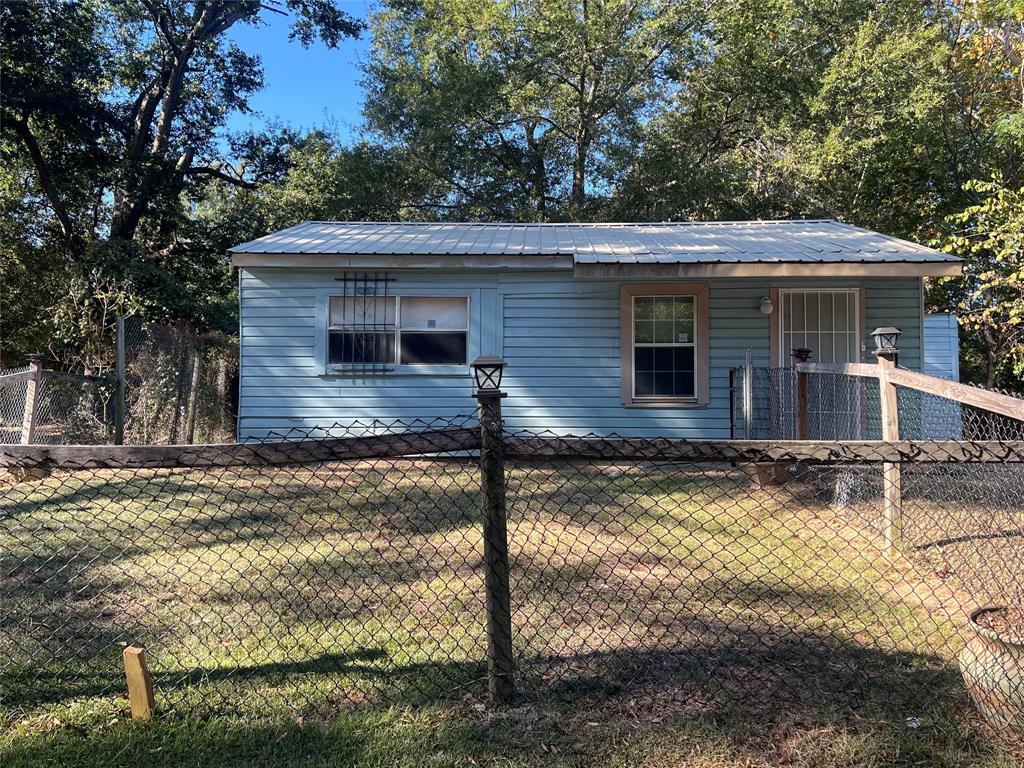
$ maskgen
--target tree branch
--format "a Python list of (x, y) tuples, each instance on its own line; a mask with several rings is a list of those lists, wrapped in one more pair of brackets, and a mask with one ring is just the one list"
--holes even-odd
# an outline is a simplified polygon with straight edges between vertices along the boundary
[(245, 189), (254, 190), (257, 188), (257, 183), (247, 180), (236, 174), (227, 173), (215, 167), (209, 166), (190, 166), (183, 171), (187, 175), (204, 175), (209, 176)]
[(40, 147), (26, 120), (17, 119), (9, 115), (7, 123), (22, 141), (28, 153), (36, 172), (40, 186), (60, 224), (66, 240), (71, 241), (77, 239), (77, 230), (73, 221), (61, 199), (53, 180), (51, 174)]

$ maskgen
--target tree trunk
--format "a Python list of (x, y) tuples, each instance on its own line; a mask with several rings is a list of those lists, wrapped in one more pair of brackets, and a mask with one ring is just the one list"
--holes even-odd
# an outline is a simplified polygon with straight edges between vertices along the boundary
[(536, 124), (528, 124), (525, 130), (529, 161), (529, 171), (532, 191), (538, 216), (542, 220), (546, 219), (546, 202), (547, 196), (545, 159), (540, 144), (536, 138)]
[(586, 198), (586, 166), (591, 139), (587, 127), (582, 127), (576, 137), (573, 167), (573, 177), (570, 198), (570, 206), (576, 212), (582, 211)]

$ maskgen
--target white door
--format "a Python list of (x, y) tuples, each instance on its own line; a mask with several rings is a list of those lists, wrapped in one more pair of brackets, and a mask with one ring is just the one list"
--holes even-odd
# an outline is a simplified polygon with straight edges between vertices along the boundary
[(792, 365), (791, 353), (794, 348), (807, 348), (812, 350), (812, 360), (816, 362), (859, 362), (861, 358), (861, 331), (859, 291), (855, 289), (820, 289), (816, 290), (780, 289), (779, 294), (781, 306), (780, 336), (778, 348), (781, 359), (775, 362), (780, 366)]
[[(860, 362), (862, 353), (860, 306), (860, 295), (858, 289), (820, 289), (816, 290), (782, 289), (779, 293), (781, 315), (778, 366), (792, 366), (792, 350), (796, 348), (810, 348), (812, 362), (838, 363)], [(813, 439), (859, 439), (862, 435), (861, 379), (841, 375), (817, 374), (808, 379), (811, 406), (809, 415), (811, 434)], [(787, 421), (793, 418), (787, 412)]]

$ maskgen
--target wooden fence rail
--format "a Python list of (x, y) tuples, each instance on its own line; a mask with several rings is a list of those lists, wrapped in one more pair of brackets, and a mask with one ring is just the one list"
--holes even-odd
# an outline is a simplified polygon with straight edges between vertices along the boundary
[[(835, 364), (807, 362), (806, 355), (796, 361), (797, 390), (795, 400), (798, 437), (805, 438), (809, 421), (809, 407), (807, 395), (807, 376), (823, 374), (842, 375), (877, 379), (879, 385), (881, 430), (883, 440), (894, 445), (900, 438), (898, 399), (898, 386), (904, 387), (1018, 420), (1024, 421), (1024, 401), (1014, 397), (903, 369), (896, 367), (896, 350), (879, 350), (877, 365), (858, 363)], [(883, 462), (883, 511), (885, 544), (891, 549), (899, 549), (903, 534), (901, 475), (900, 458)], [(981, 445), (981, 443), (964, 443), (964, 445)]]
[(21, 445), (30, 445), (36, 442), (41, 412), (42, 393), (45, 382), (50, 381), (66, 382), (79, 384), (86, 383), (102, 383), (107, 380), (103, 377), (63, 372), (46, 369), (43, 356), (35, 355), (30, 358), (27, 370), (0, 376), (0, 386), (13, 386), (24, 383), (25, 389), (22, 412), (20, 439)]
[(395, 434), (294, 441), (200, 445), (94, 446), (0, 446), (0, 467), (64, 469), (107, 468), (184, 468), (281, 465), (327, 461), (412, 456), (478, 450), (481, 442), (479, 430), (471, 427)]

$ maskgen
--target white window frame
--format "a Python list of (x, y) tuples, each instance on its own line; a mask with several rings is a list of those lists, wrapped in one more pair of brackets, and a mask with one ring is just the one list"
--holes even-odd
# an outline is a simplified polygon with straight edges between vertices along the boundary
[[(786, 331), (784, 309), (784, 302), (787, 295), (796, 293), (809, 294), (846, 294), (850, 297), (853, 308), (853, 322), (855, 359), (850, 362), (859, 362), (863, 355), (863, 322), (862, 313), (863, 289), (859, 287), (825, 287), (821, 288), (788, 287), (777, 289), (777, 307), (778, 319), (776, 340), (777, 358), (775, 364), (781, 367), (787, 367), (792, 365), (792, 350), (785, 347), (785, 337)], [(811, 350), (816, 354), (821, 350)], [(817, 356), (811, 360), (817, 362)]]
[[(434, 333), (466, 333), (466, 353), (467, 359), (462, 363), (445, 365), (463, 367), (468, 366), (470, 362), (469, 351), (470, 299), (466, 296), (452, 296), (432, 295), (415, 296), (406, 294), (405, 299), (462, 299), (465, 303), (465, 328), (408, 328), (409, 333), (429, 334)], [(397, 295), (396, 300), (396, 366), (401, 365), (405, 366), (420, 367), (438, 364), (420, 363), (402, 363), (402, 334), (407, 330), (403, 328), (401, 307), (402, 295)]]
[[(404, 291), (387, 294), (386, 298), (395, 299), (395, 356), (393, 361), (382, 364), (388, 367), (386, 375), (399, 374), (462, 376), (470, 375), (470, 363), (473, 358), (473, 335), (472, 331), (474, 306), (474, 297), (466, 293), (441, 293), (434, 291)], [(467, 360), (461, 364), (401, 363), (401, 302), (403, 296), (408, 298), (443, 299), (462, 299), (466, 305), (466, 328), (409, 329), (409, 332), (421, 333), (442, 332), (464, 332), (466, 336)], [(318, 343), (323, 363), (320, 370), (327, 374), (341, 374), (364, 373), (368, 375), (380, 375), (372, 371), (373, 364), (330, 363), (329, 358), (330, 332), (351, 330), (353, 326), (330, 324), (330, 303), (332, 298), (345, 298), (345, 294), (328, 291), (323, 294), (319, 304), (322, 309), (319, 327), (323, 329), (322, 338)], [(382, 294), (375, 298), (385, 298)]]

